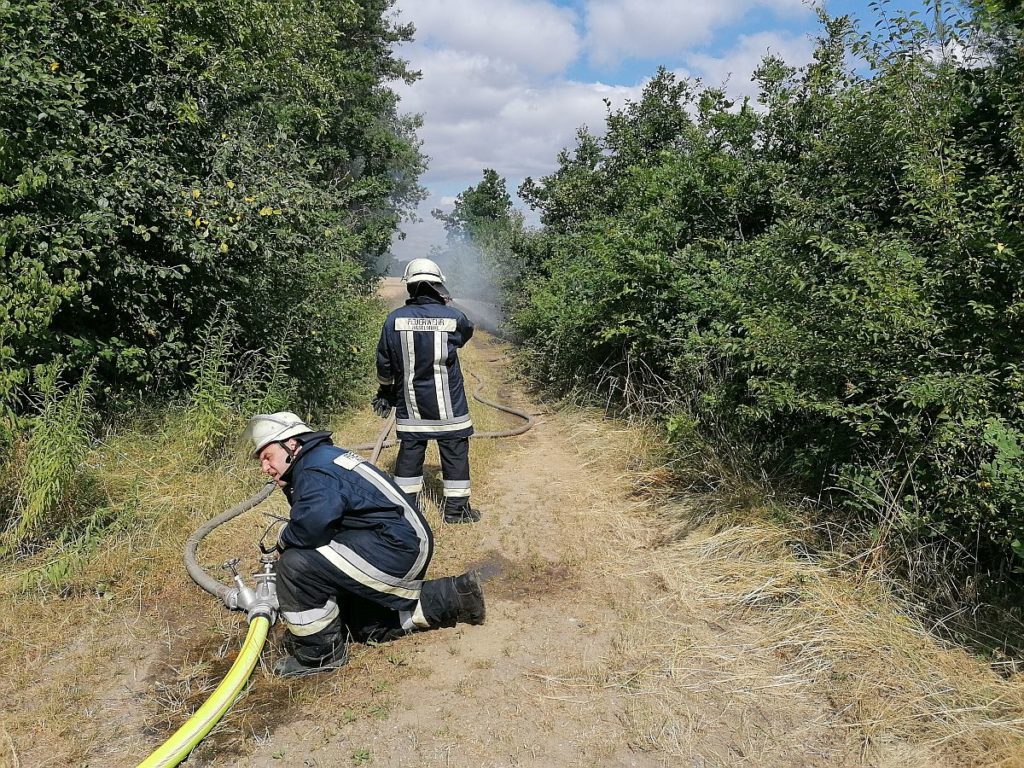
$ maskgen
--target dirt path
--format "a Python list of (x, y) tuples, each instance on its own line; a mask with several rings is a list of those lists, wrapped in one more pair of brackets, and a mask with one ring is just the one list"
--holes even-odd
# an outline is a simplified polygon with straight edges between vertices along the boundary
[[(723, 690), (720, 670), (679, 672), (679, 642), (708, 648), (745, 642), (738, 632), (696, 615), (665, 618), (659, 605), (672, 598), (669, 583), (658, 576), (657, 541), (660, 532), (651, 503), (637, 496), (630, 472), (635, 436), (600, 420), (547, 412), (528, 435), (498, 443), (474, 442), (474, 502), (484, 509), (484, 520), (475, 526), (437, 526), (437, 553), (432, 569), (434, 576), (479, 566), (487, 576), (488, 619), (485, 625), (422, 633), (381, 647), (357, 649), (350, 667), (325, 679), (288, 684), (289, 705), (254, 752), (229, 764), (210, 755), (210, 764), (248, 766), (497, 766), (840, 765), (845, 762), (821, 724), (823, 703), (801, 698), (780, 710), (771, 660), (743, 664), (743, 686), (768, 693), (738, 698)], [(465, 354), (466, 365), (498, 385), (503, 374), (500, 343), (483, 336)], [(499, 385), (498, 397), (524, 406), (522, 395)], [(428, 516), (436, 523), (436, 513), (428, 503)], [(677, 636), (685, 624), (688, 640)]]
[[(603, 668), (619, 630), (616, 604), (629, 598), (628, 591), (603, 568), (593, 546), (603, 532), (586, 518), (629, 490), (610, 472), (596, 472), (579, 453), (566, 426), (554, 414), (544, 414), (536, 428), (523, 437), (493, 445), (474, 481), (474, 502), (484, 509), (484, 520), (476, 526), (445, 526), (437, 531), (438, 546), (432, 571), (437, 575), (456, 572), (467, 566), (481, 568), (487, 578), (488, 618), (486, 625), (426, 633), (363, 652), (346, 672), (344, 682), (311, 684), (331, 689), (328, 707), (343, 708), (347, 692), (355, 692), (361, 703), (338, 723), (311, 710), (310, 716), (274, 732), (265, 747), (236, 765), (253, 766), (357, 764), (364, 761), (376, 766), (583, 765), (647, 766), (661, 764), (631, 750), (621, 722), (622, 706), (615, 693), (592, 687), (573, 689), (559, 682), (592, 667)], [(498, 350), (482, 339), (466, 363), (477, 370), (482, 357)], [(365, 690), (376, 687), (378, 707), (365, 700)], [(504, 389), (499, 395), (507, 401), (512, 393)]]

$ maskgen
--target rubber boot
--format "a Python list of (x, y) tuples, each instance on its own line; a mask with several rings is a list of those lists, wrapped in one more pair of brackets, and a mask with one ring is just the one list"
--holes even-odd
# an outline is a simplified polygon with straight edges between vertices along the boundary
[(464, 505), (456, 507), (450, 505), (446, 499), (443, 506), (443, 519), (445, 523), (454, 524), (471, 523), (478, 522), (481, 518), (481, 512), (478, 510), (474, 510), (468, 501)]
[(425, 581), (422, 586), (420, 601), (422, 613), (431, 628), (454, 626), (457, 622), (476, 625), (483, 624), (486, 616), (486, 607), (482, 588), (477, 572), (471, 571), (458, 576)]
[(292, 653), (287, 655), (280, 659), (274, 664), (273, 671), (276, 676), (286, 678), (298, 677), (318, 674), (340, 668), (346, 664), (349, 658), (348, 649), (348, 644), (343, 642), (341, 646), (333, 649), (331, 653), (322, 659), (306, 664)]

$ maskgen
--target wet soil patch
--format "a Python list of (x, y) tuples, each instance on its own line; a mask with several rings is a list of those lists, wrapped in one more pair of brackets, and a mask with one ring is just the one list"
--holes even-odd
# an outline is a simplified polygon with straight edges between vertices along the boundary
[(559, 594), (573, 589), (578, 582), (573, 569), (562, 563), (549, 561), (542, 558), (532, 558), (522, 561), (514, 561), (494, 550), (490, 550), (484, 558), (471, 564), (468, 569), (479, 571), (484, 584), (485, 595), (516, 601), (522, 601)]

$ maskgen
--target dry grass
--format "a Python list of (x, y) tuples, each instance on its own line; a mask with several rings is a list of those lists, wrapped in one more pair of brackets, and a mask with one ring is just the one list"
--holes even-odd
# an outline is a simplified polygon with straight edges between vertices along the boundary
[(865, 747), (895, 738), (928, 747), (946, 763), (993, 764), (1020, 754), (1024, 746), (1024, 680), (1004, 680), (979, 660), (954, 647), (946, 646), (926, 631), (916, 619), (905, 614), (879, 583), (867, 577), (858, 578), (828, 559), (797, 559), (789, 546), (794, 532), (763, 524), (752, 526), (731, 526), (721, 531), (703, 531), (676, 545), (662, 572), (669, 589), (723, 616), (750, 619), (765, 631), (755, 649), (739, 649), (720, 656), (731, 664), (744, 652), (771, 654), (783, 662), (784, 675), (776, 676), (782, 688), (824, 690), (841, 724), (853, 728)]
[[(189, 649), (209, 642), (209, 627), (220, 627), (221, 641), (236, 646), (241, 627), (223, 628), (224, 611), (189, 581), (180, 556), (186, 536), (199, 524), (257, 489), (262, 483), (241, 454), (215, 468), (205, 467), (175, 427), (156, 435), (128, 432), (110, 437), (84, 459), (99, 482), (98, 493), (107, 525), (87, 539), (52, 546), (34, 557), (6, 564), (0, 573), (0, 624), (6, 641), (0, 647), (0, 692), (7, 703), (6, 733), (23, 765), (46, 766), (122, 764), (145, 754), (154, 736), (166, 731), (189, 687), (210, 685), (197, 656), (170, 676), (163, 675), (164, 658), (188, 657)], [(239, 549), (238, 541), (220, 540), (203, 553), (213, 561)]]
[(20, 761), (12, 739), (2, 725), (0, 725), (0, 768), (20, 768)]
[[(0, 734), (0, 765), (62, 766), (75, 764), (122, 765), (142, 757), (181, 723), (220, 680), (245, 634), (244, 622), (196, 588), (185, 574), (180, 555), (186, 536), (201, 523), (259, 489), (262, 480), (239, 446), (234, 454), (211, 465), (196, 452), (190, 414), (174, 411), (140, 419), (140, 427), (111, 434), (84, 459), (96, 482), (104, 525), (88, 540), (56, 544), (30, 557), (0, 567), (0, 627), (6, 639), (0, 647), (0, 692), (6, 703)], [(365, 671), (313, 686), (290, 686), (258, 670), (259, 684), (248, 691), (197, 752), (195, 759), (230, 753), (267, 740), (270, 730), (302, 717), (323, 692), (343, 697), (353, 718), (386, 719), (392, 705), (387, 686), (424, 673), (385, 648), (359, 648), (352, 665)], [(215, 532), (200, 547), (200, 561), (213, 573), (229, 557), (242, 557), (241, 572), (257, 570), (256, 541), (269, 523), (262, 511), (288, 514), (284, 500), (277, 496)], [(436, 507), (441, 485), (436, 450), (428, 455), (429, 490), (426, 514), (437, 532), (439, 553), (432, 571), (439, 575), (463, 571), (477, 552), (453, 526), (442, 526)], [(368, 407), (341, 416), (332, 426), (340, 445), (372, 442), (381, 426)], [(497, 449), (487, 441), (473, 442), (474, 479), (478, 490)], [(510, 420), (473, 402), (473, 414), (479, 430), (506, 427)], [(479, 355), (493, 356), (484, 338), (475, 364), (472, 349), (466, 352), (466, 364), (488, 377)], [(384, 685), (362, 697), (348, 687), (368, 677)], [(269, 641), (265, 665), (281, 654), (279, 627)], [(493, 396), (501, 382), (492, 380), (485, 391)], [(381, 464), (393, 463), (395, 449), (387, 451)], [(242, 433), (241, 421), (230, 428)]]
[[(673, 500), (659, 465), (644, 466), (642, 457), (659, 454), (642, 429), (628, 430), (588, 419), (577, 422), (577, 444), (602, 464), (631, 468), (622, 481), (634, 488), (640, 518), (616, 514), (599, 520), (609, 530), (604, 558), (631, 587), (637, 601), (623, 609), (624, 624), (608, 662), (589, 670), (567, 669), (562, 683), (567, 686), (598, 686), (620, 690), (634, 748), (684, 759), (711, 759), (722, 765), (1024, 766), (1024, 677), (1002, 678), (983, 660), (940, 641), (894, 598), (881, 581), (846, 567), (840, 555), (810, 557), (799, 543), (802, 531), (775, 523), (763, 509), (736, 507), (735, 498), (756, 498), (749, 490), (731, 490), (726, 505), (712, 498), (710, 507), (733, 509), (730, 514), (701, 512), (702, 499)], [(637, 570), (636, 552), (643, 552), (646, 566)]]

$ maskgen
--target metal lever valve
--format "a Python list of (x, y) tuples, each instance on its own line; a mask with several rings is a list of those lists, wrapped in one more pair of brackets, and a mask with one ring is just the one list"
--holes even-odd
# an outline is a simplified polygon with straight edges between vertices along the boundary
[(231, 571), (236, 587), (224, 594), (224, 603), (229, 609), (246, 611), (250, 622), (257, 616), (266, 616), (272, 625), (275, 622), (279, 606), (276, 592), (276, 575), (274, 571), (275, 558), (268, 554), (261, 556), (262, 570), (254, 574), (256, 585), (255, 589), (249, 587), (237, 570), (239, 559), (235, 558), (223, 564), (224, 569)]

